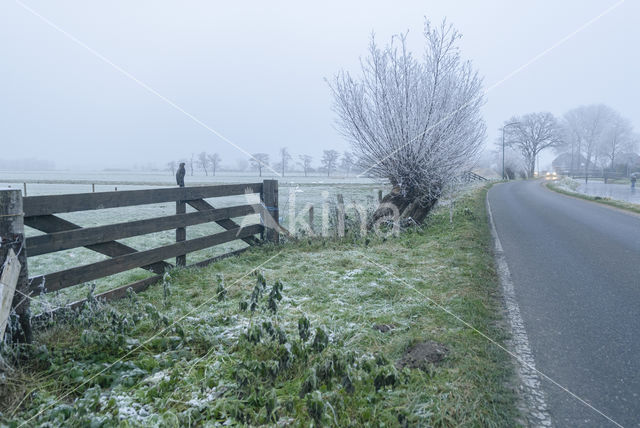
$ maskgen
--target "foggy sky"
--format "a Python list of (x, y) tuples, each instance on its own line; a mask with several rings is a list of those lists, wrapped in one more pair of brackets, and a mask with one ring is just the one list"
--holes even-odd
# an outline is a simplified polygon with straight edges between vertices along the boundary
[[(437, 23), (445, 16), (464, 36), (461, 42), (462, 56), (473, 61), (484, 78), (485, 89), (491, 87), (613, 5), (617, 1), (424, 1), (400, 2), (378, 1), (268, 2), (215, 2), (113, 1), (105, 2), (24, 0), (24, 4), (249, 153), (268, 152), (274, 158), (279, 147), (287, 146), (293, 154), (312, 154), (318, 160), (323, 149), (348, 150), (348, 145), (335, 130), (330, 94), (324, 78), (331, 78), (340, 68), (357, 72), (359, 57), (365, 54), (372, 30), (379, 42), (386, 42), (392, 34), (408, 30), (412, 50), (419, 55), (424, 16)], [(235, 159), (247, 156), (58, 31), (14, 1), (0, 0), (0, 158), (37, 158), (55, 161), (58, 167), (131, 167), (134, 163), (164, 165), (167, 161), (203, 151), (220, 153), (224, 165), (235, 166)], [(500, 124), (511, 115), (546, 110), (558, 115), (582, 104), (606, 103), (632, 120), (637, 131), (640, 127), (639, 3), (629, 0), (490, 91), (483, 112), (488, 128), (487, 145), (492, 145), (499, 135)]]

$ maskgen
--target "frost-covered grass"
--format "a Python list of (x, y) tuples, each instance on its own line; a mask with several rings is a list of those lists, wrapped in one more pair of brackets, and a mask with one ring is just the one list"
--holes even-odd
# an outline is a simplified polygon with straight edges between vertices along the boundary
[[(276, 247), (261, 247), (202, 269), (173, 270), (165, 284), (111, 304), (90, 303), (78, 317), (64, 318), (37, 332), (34, 345), (5, 355), (14, 370), (5, 374), (0, 387), (0, 421), (11, 424), (67, 426), (215, 426), (225, 424), (269, 425), (392, 426), (512, 426), (516, 425), (515, 395), (511, 387), (512, 365), (505, 353), (428, 301), (427, 296), (502, 344), (505, 339), (500, 308), (498, 283), (492, 260), (484, 202), (485, 189), (477, 189), (454, 205), (452, 224), (448, 207), (439, 209), (428, 218), (426, 226), (387, 238), (306, 239)], [(412, 344), (426, 340), (442, 343), (449, 351), (442, 362), (417, 369), (399, 368), (395, 364)], [(372, 327), (378, 323), (394, 326), (385, 334)]]
[(573, 192), (577, 192), (581, 184), (576, 180), (569, 177), (562, 177), (552, 182), (549, 182), (547, 185)]

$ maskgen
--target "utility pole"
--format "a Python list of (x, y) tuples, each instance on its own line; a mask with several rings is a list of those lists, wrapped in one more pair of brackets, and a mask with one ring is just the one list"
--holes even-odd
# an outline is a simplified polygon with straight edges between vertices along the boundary
[(517, 122), (512, 122), (504, 125), (502, 128), (502, 178), (504, 181), (505, 177), (505, 134), (504, 132), (506, 127), (512, 125), (519, 124), (519, 122), (515, 121)]

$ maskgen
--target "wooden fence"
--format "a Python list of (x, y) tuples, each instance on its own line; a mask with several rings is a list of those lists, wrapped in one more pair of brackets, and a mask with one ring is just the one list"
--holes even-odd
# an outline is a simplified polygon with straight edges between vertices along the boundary
[[(19, 312), (28, 313), (28, 300), (23, 295), (32, 296), (65, 288), (136, 268), (142, 268), (155, 273), (151, 277), (110, 290), (96, 297), (111, 299), (125, 296), (128, 288), (139, 291), (160, 280), (166, 270), (178, 266), (186, 266), (186, 254), (239, 239), (252, 246), (262, 240), (278, 243), (279, 238), (278, 211), (278, 180), (266, 180), (262, 183), (238, 184), (176, 188), (22, 197), (19, 190), (0, 190), (0, 230), (2, 234), (0, 248), (0, 264), (4, 262), (11, 247), (20, 258), (22, 270), (13, 303), (27, 305)], [(55, 214), (162, 203), (175, 202), (177, 214), (95, 227), (83, 227), (61, 218)], [(28, 278), (27, 258), (82, 247), (110, 257), (101, 261)], [(176, 242), (156, 248), (139, 251), (118, 241), (118, 240), (172, 229), (176, 230)], [(216, 208), (204, 199), (246, 194), (260, 194), (260, 204), (250, 204)], [(186, 227), (210, 222), (216, 223), (225, 230), (215, 234), (186, 240)], [(231, 219), (259, 213), (261, 222), (241, 226)], [(24, 239), (24, 225), (46, 233)], [(202, 266), (238, 252), (234, 251), (196, 264)], [(195, 208), (196, 212), (186, 213), (186, 205)], [(175, 265), (166, 261), (175, 257)], [(84, 301), (77, 301), (72, 306), (79, 306)]]
[(556, 168), (555, 171), (557, 174), (567, 176), (576, 179), (587, 179), (592, 178), (603, 179), (605, 183), (609, 180), (624, 179), (629, 177), (629, 174), (612, 170), (600, 169), (590, 169), (585, 171), (584, 169), (576, 169), (572, 170), (566, 169)]
[(488, 181), (488, 179), (484, 177), (474, 173), (471, 171), (465, 171), (461, 176), (462, 181), (467, 182), (469, 182)]

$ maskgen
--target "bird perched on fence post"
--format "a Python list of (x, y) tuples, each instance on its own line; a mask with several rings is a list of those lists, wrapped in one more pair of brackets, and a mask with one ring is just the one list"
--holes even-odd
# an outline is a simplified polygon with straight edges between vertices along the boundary
[(184, 179), (186, 172), (185, 167), (185, 163), (180, 163), (178, 169), (176, 173), (176, 180), (179, 187), (185, 187), (184, 180)]

